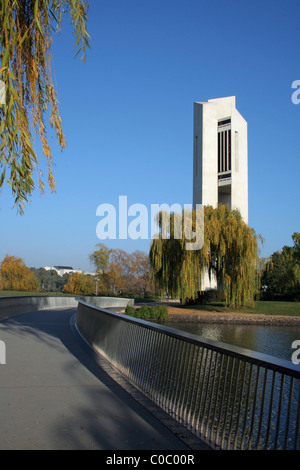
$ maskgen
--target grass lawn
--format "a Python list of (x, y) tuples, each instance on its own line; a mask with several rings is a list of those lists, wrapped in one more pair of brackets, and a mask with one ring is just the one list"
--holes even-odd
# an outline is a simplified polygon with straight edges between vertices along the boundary
[(273, 301), (257, 301), (255, 304), (255, 309), (254, 313), (269, 315), (283, 315), (296, 316), (300, 316), (300, 302), (295, 302)]
[(21, 296), (54, 296), (58, 295), (63, 296), (69, 295), (67, 294), (51, 292), (35, 292), (15, 291), (1, 291), (0, 289), (0, 297), (7, 297), (16, 296), (14, 297)]
[[(277, 315), (296, 316), (300, 316), (300, 302), (294, 302), (272, 301), (256, 301), (254, 308), (241, 308), (239, 311), (242, 313), (249, 313), (269, 315)], [(188, 306), (183, 306), (183, 308), (189, 309), (205, 310), (210, 311), (221, 312), (232, 311), (232, 309), (226, 307), (224, 303), (211, 303), (211, 304)]]

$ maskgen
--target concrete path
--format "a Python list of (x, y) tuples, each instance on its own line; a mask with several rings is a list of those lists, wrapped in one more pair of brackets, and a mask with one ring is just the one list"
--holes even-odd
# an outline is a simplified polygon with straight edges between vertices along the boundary
[(150, 403), (124, 381), (124, 387), (120, 385), (122, 380), (104, 360), (99, 359), (77, 334), (72, 326), (72, 319), (76, 309), (55, 309), (23, 314), (4, 320), (0, 324), (0, 340), (4, 341), (6, 346), (6, 364), (0, 366), (0, 450), (42, 449), (53, 450), (91, 449), (120, 450), (184, 450), (207, 447), (186, 433), (154, 405)]

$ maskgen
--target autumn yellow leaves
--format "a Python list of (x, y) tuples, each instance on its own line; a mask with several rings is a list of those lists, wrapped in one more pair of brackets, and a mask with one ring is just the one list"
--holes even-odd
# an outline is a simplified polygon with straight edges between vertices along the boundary
[(40, 284), (38, 280), (32, 271), (27, 267), (22, 259), (17, 257), (13, 256), (6, 255), (2, 262), (0, 266), (0, 290), (11, 291), (28, 291), (35, 292), (39, 290)]
[(161, 292), (167, 291), (172, 297), (180, 297), (183, 304), (197, 298), (201, 289), (201, 282), (205, 273), (215, 277), (219, 289), (224, 291), (227, 304), (236, 308), (253, 302), (255, 293), (259, 290), (259, 253), (258, 242), (259, 238), (254, 231), (243, 221), (239, 212), (232, 210), (226, 205), (221, 205), (215, 209), (210, 206), (204, 208), (204, 243), (202, 249), (195, 251), (184, 250), (184, 233), (181, 240), (177, 240), (171, 235), (170, 239), (159, 239), (153, 240), (150, 251), (150, 261), (153, 268), (154, 280)]
[(24, 0), (18, 2), (11, 0), (2, 0), (0, 14), (0, 33), (0, 78), (5, 87), (5, 103), (0, 106), (0, 189), (6, 181), (10, 186), (18, 212), (23, 213), (25, 205), (35, 186), (34, 173), (36, 169), (38, 183), (42, 194), (44, 194), (45, 186), (42, 170), (42, 160), (37, 154), (31, 128), (39, 135), (43, 154), (46, 160), (48, 176), (48, 182), (51, 192), (55, 192), (55, 181), (52, 169), (53, 165), (52, 156), (46, 129), (45, 118), (49, 110), (50, 120), (50, 127), (55, 130), (59, 147), (63, 150), (66, 144), (59, 115), (57, 94), (52, 79), (51, 49), (52, 37), (52, 32), (59, 29), (62, 21), (63, 13), (68, 12), (72, 22), (75, 36), (75, 47), (85, 60), (89, 37), (86, 26), (88, 2), (81, 0), (50, 1)]

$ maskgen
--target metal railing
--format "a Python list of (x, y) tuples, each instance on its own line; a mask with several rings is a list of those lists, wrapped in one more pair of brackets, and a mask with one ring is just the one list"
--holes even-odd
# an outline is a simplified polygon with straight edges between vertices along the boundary
[(174, 418), (212, 447), (216, 449), (300, 449), (299, 419), (300, 405), (300, 368), (288, 361), (206, 339), (170, 328), (101, 309), (79, 300), (76, 322), (78, 329), (85, 338), (96, 349), (140, 390)]

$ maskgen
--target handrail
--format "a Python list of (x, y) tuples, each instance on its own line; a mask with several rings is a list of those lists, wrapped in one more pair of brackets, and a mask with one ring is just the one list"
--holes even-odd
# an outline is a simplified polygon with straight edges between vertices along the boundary
[(40, 310), (51, 308), (77, 308), (77, 302), (74, 296), (52, 295), (54, 296), (44, 295), (32, 295), (28, 296), (24, 295), (25, 296), (14, 296), (0, 297), (0, 322), (6, 318), (31, 311)]
[(300, 371), (298, 367), (288, 361), (234, 346), (203, 338), (171, 328), (96, 307), (83, 300), (79, 300), (76, 319), (77, 327), (86, 340), (105, 357), (138, 388), (162, 408), (212, 447), (220, 449), (300, 449), (299, 418)]

